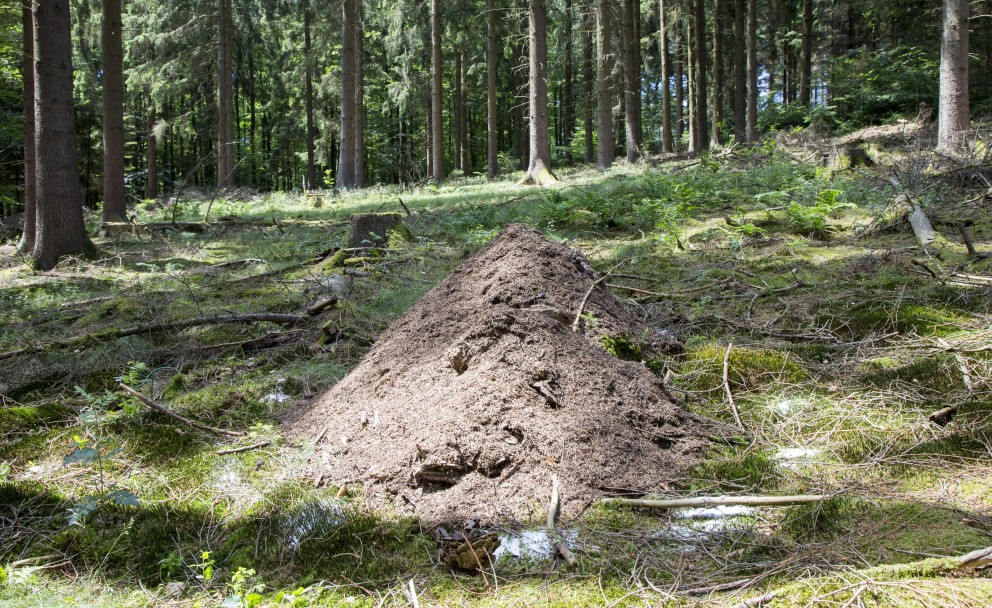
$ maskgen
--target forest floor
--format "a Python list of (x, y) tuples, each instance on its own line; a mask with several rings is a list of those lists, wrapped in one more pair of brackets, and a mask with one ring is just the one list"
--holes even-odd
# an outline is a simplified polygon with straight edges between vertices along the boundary
[[(992, 220), (988, 157), (953, 161), (928, 151), (928, 132), (900, 125), (860, 134), (873, 167), (821, 166), (835, 142), (784, 141), (758, 150), (595, 170), (563, 171), (561, 184), (544, 190), (470, 177), (413, 189), (383, 187), (339, 195), (266, 194), (211, 200), (209, 196), (139, 206), (137, 223), (158, 225), (96, 239), (101, 259), (66, 261), (51, 273), (33, 273), (6, 243), (0, 247), (0, 603), (6, 606), (643, 606), (985, 606), (992, 602), (992, 579), (943, 559), (992, 545), (992, 264)], [(371, 508), (354, 488), (330, 487), (302, 474), (314, 444), (287, 441), (280, 423), (347, 375), (386, 328), (470, 254), (512, 221), (527, 224), (579, 250), (603, 274), (630, 259), (606, 281), (646, 325), (684, 343), (684, 353), (659, 356), (652, 365), (693, 413), (735, 425), (729, 391), (744, 427), (739, 441), (713, 448), (666, 496), (827, 493), (833, 497), (812, 506), (647, 512), (599, 502), (559, 524), (577, 563), (551, 558), (548, 538), (537, 523), (500, 529), (505, 551), (487, 574), (452, 572), (438, 560), (436, 541), (420, 520), (395, 509)], [(414, 237), (338, 265), (351, 213), (401, 211)], [(129, 399), (118, 384), (133, 386), (187, 418), (244, 434), (233, 438), (193, 429)], [(941, 238), (925, 251), (918, 246), (899, 195), (926, 208)], [(957, 410), (943, 427), (927, 418), (948, 405)], [(333, 294), (337, 304), (309, 316), (307, 308)], [(267, 317), (218, 324), (219, 316), (263, 314)], [(977, 252), (968, 253), (959, 226), (964, 226)], [(265, 443), (263, 447), (231, 454), (217, 451)]]

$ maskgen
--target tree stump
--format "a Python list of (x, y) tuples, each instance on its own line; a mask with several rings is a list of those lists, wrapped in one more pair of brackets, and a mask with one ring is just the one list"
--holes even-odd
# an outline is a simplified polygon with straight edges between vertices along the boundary
[(394, 233), (408, 239), (409, 231), (403, 223), (400, 214), (395, 212), (377, 213), (355, 214), (351, 216), (351, 222), (348, 235), (347, 248), (366, 247), (379, 247), (386, 246)]

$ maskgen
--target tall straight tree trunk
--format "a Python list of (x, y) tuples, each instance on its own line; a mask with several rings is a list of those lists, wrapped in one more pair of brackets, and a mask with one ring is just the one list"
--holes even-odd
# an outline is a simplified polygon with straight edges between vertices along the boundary
[(218, 143), (217, 184), (219, 189), (229, 189), (233, 187), (234, 155), (233, 144), (233, 96), (232, 77), (233, 67), (231, 43), (231, 0), (219, 0), (218, 5)]
[[(674, 43), (676, 56), (675, 71), (675, 151), (680, 151), (682, 148), (682, 141), (684, 136), (685, 102), (685, 59), (684, 48), (681, 42), (683, 35), (677, 34)], [(676, 20), (676, 30), (680, 27)]]
[(695, 54), (695, 14), (693, 6), (690, 1), (684, 16), (685, 27), (686, 81), (688, 148), (689, 152), (698, 152), (700, 148), (698, 141), (698, 123), (696, 119), (696, 102), (695, 89), (696, 85), (695, 74), (696, 69)]
[(432, 90), (431, 94), (432, 134), (433, 172), (431, 176), (434, 180), (439, 182), (445, 179), (443, 128), (443, 104), (442, 81), (443, 66), (442, 59), (442, 35), (441, 0), (432, 0), (432, 8), (431, 15), (432, 23), (431, 36), (432, 58)]
[(495, 4), (495, 0), (486, 0), (487, 20), (487, 37), (486, 50), (487, 72), (487, 171), (488, 179), (493, 180), (497, 175), (499, 170), (498, 163), (498, 125), (497, 102), (497, 52), (496, 48), (497, 42), (497, 20)]
[(757, 46), (757, 0), (747, 0), (747, 97), (747, 119), (746, 140), (748, 144), (752, 144), (757, 140), (758, 73)]
[(340, 189), (350, 189), (356, 187), (355, 159), (356, 93), (356, 73), (357, 63), (355, 38), (356, 0), (342, 0), (342, 43), (340, 137), (338, 167), (335, 186)]
[(723, 45), (724, 35), (723, 26), (726, 9), (726, 0), (715, 0), (715, 5), (713, 39), (713, 88), (711, 145), (715, 147), (722, 145), (720, 126), (724, 119), (723, 112), (724, 101), (723, 96), (724, 88), (723, 75)]
[(102, 0), (102, 42), (103, 100), (103, 198), (102, 221), (107, 222), (120, 222), (126, 220), (126, 207), (124, 177), (125, 154), (123, 105), (124, 99), (122, 22), (121, 15), (121, 0)]
[(614, 157), (614, 143), (612, 107), (612, 99), (610, 87), (610, 80), (612, 76), (612, 57), (610, 45), (611, 38), (610, 25), (610, 0), (597, 0), (596, 30), (597, 46), (597, 137), (598, 151), (597, 164), (600, 169), (605, 170), (612, 165)]
[(530, 71), (529, 80), (530, 102), (529, 106), (530, 142), (530, 157), (528, 170), (524, 182), (543, 186), (557, 180), (551, 171), (551, 158), (548, 113), (546, 17), (545, 0), (529, 0), (529, 61)]
[(455, 84), (453, 110), (454, 117), (453, 124), (453, 137), (455, 169), (460, 170), (464, 169), (462, 162), (463, 155), (462, 144), (462, 130), (464, 127), (464, 120), (463, 115), (464, 107), (462, 103), (462, 54), (456, 50), (454, 53), (455, 59), (455, 67), (454, 74)]
[(146, 160), (147, 176), (145, 194), (145, 198), (149, 200), (156, 200), (158, 196), (157, 146), (158, 143), (155, 131), (156, 117), (156, 111), (149, 99), (149, 109), (147, 110), (146, 123), (147, 140), (146, 151)]
[(36, 159), (35, 96), (34, 36), (33, 32), (32, 3), (25, 1), (22, 6), (23, 45), (24, 47), (22, 75), (24, 89), (23, 100), (23, 125), (24, 147), (24, 200), (25, 204), (24, 219), (24, 229), (17, 250), (23, 254), (30, 254), (34, 247), (36, 229), (37, 197)]
[(595, 152), (593, 136), (594, 124), (594, 96), (595, 80), (593, 62), (594, 51), (592, 38), (587, 27), (582, 27), (583, 62), (583, 94), (584, 98), (583, 111), (584, 133), (584, 162), (590, 164), (595, 162)]
[(733, 110), (734, 116), (734, 135), (735, 143), (742, 144), (747, 141), (747, 131), (746, 127), (747, 115), (747, 101), (746, 24), (747, 0), (734, 0), (734, 67), (733, 71), (734, 89)]
[(805, 110), (810, 109), (811, 95), (812, 62), (813, 48), (814, 27), (813, 18), (813, 0), (802, 0), (803, 4), (803, 29), (801, 45), (802, 49), (799, 100)]
[(33, 39), (35, 83), (35, 141), (37, 158), (36, 173), (37, 180), (35, 241), (32, 253), (33, 262), (40, 270), (53, 269), (61, 256), (84, 254), (92, 249), (85, 230), (76, 153), (74, 124), (71, 26), (69, 0), (33, 0)]
[(573, 0), (566, 0), (565, 4), (564, 27), (564, 42), (565, 52), (564, 71), (563, 130), (562, 137), (568, 162), (572, 162), (571, 143), (575, 133), (576, 121), (576, 104), (574, 88), (575, 70), (573, 52)]
[(665, 0), (659, 0), (659, 49), (662, 85), (661, 90), (662, 114), (662, 153), (670, 153), (674, 151), (672, 136), (671, 95), (670, 83), (671, 75), (671, 55), (669, 50), (668, 29), (670, 23)]
[(626, 138), (626, 155), (628, 162), (636, 162), (641, 156), (641, 137), (638, 119), (640, 100), (640, 67), (637, 62), (637, 46), (640, 40), (635, 40), (635, 29), (634, 0), (623, 0), (622, 33), (622, 53), (624, 114)]
[(365, 187), (366, 179), (365, 148), (364, 58), (363, 0), (355, 0), (353, 30), (353, 41), (355, 49), (354, 70), (354, 89), (355, 93), (354, 108), (354, 129), (353, 146), (354, 187)]
[(938, 149), (953, 151), (965, 148), (967, 144), (966, 133), (970, 126), (968, 54), (969, 50), (969, 0), (944, 0), (941, 53), (938, 128)]
[(697, 145), (699, 149), (706, 149), (709, 145), (707, 123), (708, 116), (706, 62), (707, 55), (706, 50), (706, 23), (705, 0), (694, 0), (695, 18), (694, 58), (695, 64), (694, 72), (695, 92), (695, 112), (697, 124)]
[(315, 151), (316, 130), (314, 120), (313, 73), (313, 63), (311, 33), (312, 14), (310, 5), (308, 1), (304, 9), (304, 43), (305, 77), (306, 145), (307, 163), (305, 177), (305, 190), (314, 189), (318, 187), (316, 172)]

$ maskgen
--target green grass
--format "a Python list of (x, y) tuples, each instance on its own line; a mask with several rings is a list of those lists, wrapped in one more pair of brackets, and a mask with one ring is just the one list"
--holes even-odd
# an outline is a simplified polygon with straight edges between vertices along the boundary
[[(210, 217), (251, 221), (253, 225), (216, 225), (201, 233), (126, 234), (98, 240), (104, 259), (69, 263), (53, 275), (38, 275), (16, 264), (0, 270), (0, 352), (148, 322), (236, 312), (297, 313), (338, 285), (339, 305), (295, 328), (298, 338), (271, 348), (251, 349), (252, 342), (287, 330), (268, 324), (214, 326), (81, 344), (0, 362), (0, 519), (16, 533), (0, 536), (0, 603), (6, 606), (216, 605), (230, 593), (238, 568), (254, 570), (266, 606), (290, 605), (286, 595), (301, 589), (298, 605), (407, 605), (411, 579), (423, 605), (472, 606), (696, 605), (685, 589), (759, 576), (750, 593), (779, 590), (770, 607), (808, 604), (927, 605), (906, 583), (933, 595), (935, 605), (980, 605), (992, 592), (985, 578), (947, 575), (918, 561), (990, 544), (981, 530), (992, 502), (985, 463), (992, 440), (989, 353), (941, 353), (939, 340), (982, 346), (992, 325), (987, 287), (939, 284), (912, 264), (915, 252), (879, 253), (914, 243), (907, 228), (881, 234), (863, 233), (892, 195), (857, 174), (796, 164), (785, 155), (775, 153), (736, 160), (706, 159), (677, 171), (620, 165), (606, 174), (576, 169), (561, 187), (543, 190), (474, 178), (407, 190), (387, 186), (325, 197), (320, 206), (296, 193), (275, 193), (240, 201), (215, 200)], [(630, 259), (609, 281), (642, 291), (617, 290), (650, 330), (646, 336), (610, 336), (601, 345), (620, 359), (648, 362), (694, 413), (734, 427), (722, 373), (729, 343), (728, 384), (746, 430), (730, 430), (668, 494), (827, 492), (835, 497), (820, 505), (756, 511), (743, 518), (741, 528), (719, 529), (693, 541), (672, 540), (683, 516), (592, 503), (578, 520), (563, 522), (575, 535), (576, 566), (541, 560), (500, 560), (494, 577), (451, 573), (437, 563), (435, 542), (416, 519), (365, 504), (356, 486), (344, 497), (301, 476), (313, 445), (291, 445), (281, 438), (279, 422), (347, 374), (388, 326), (508, 222), (525, 222), (581, 250), (600, 271)], [(380, 254), (310, 263), (315, 254), (343, 245), (352, 212), (402, 211), (398, 198), (415, 214), (405, 218), (412, 239), (394, 240)], [(177, 425), (163, 415), (132, 407), (115, 386), (127, 375), (183, 416), (273, 441), (268, 448), (220, 457), (215, 451), (236, 443)], [(76, 435), (103, 450), (102, 485), (133, 491), (141, 504), (130, 508), (104, 500), (78, 525), (68, 525), (67, 511), (100, 492), (101, 472), (94, 463), (64, 465)], [(950, 402), (959, 406), (959, 418), (945, 429), (927, 424), (926, 415)], [(177, 219), (202, 221), (208, 201), (182, 201)], [(141, 208), (139, 222), (169, 221), (172, 209)], [(964, 264), (964, 248), (950, 244), (940, 268)], [(703, 605), (733, 605), (745, 595), (704, 595)], [(660, 339), (684, 343), (681, 355), (651, 348)], [(101, 401), (102, 421), (87, 421), (92, 400)], [(214, 562), (211, 580), (202, 578), (205, 550)], [(342, 278), (344, 267), (361, 269), (369, 277)], [(267, 401), (278, 384), (289, 401)], [(988, 219), (971, 230), (986, 235)]]

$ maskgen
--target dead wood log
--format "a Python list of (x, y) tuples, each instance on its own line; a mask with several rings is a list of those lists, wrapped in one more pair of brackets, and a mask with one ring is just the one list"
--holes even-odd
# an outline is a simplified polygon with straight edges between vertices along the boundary
[(643, 508), (657, 510), (666, 510), (684, 508), (697, 508), (721, 506), (790, 506), (823, 501), (831, 497), (827, 495), (788, 495), (786, 496), (710, 496), (676, 499), (655, 500), (641, 499), (607, 498), (602, 501), (612, 504), (634, 508)]
[(113, 328), (95, 333), (86, 334), (65, 340), (36, 345), (12, 351), (0, 353), (0, 360), (4, 360), (50, 350), (71, 348), (97, 342), (103, 342), (127, 337), (159, 332), (181, 330), (195, 327), (224, 324), (269, 322), (285, 326), (293, 326), (305, 320), (299, 315), (273, 313), (249, 313), (247, 314), (230, 314), (200, 317), (189, 319), (145, 324), (125, 329)]
[(337, 296), (331, 296), (317, 301), (306, 309), (306, 314), (309, 316), (317, 316), (326, 309), (332, 307), (337, 304), (338, 300)]
[(190, 420), (179, 415), (141, 393), (122, 383), (118, 385), (123, 391), (148, 406), (179, 422), (202, 431), (234, 437), (244, 437), (246, 433), (217, 428)]

